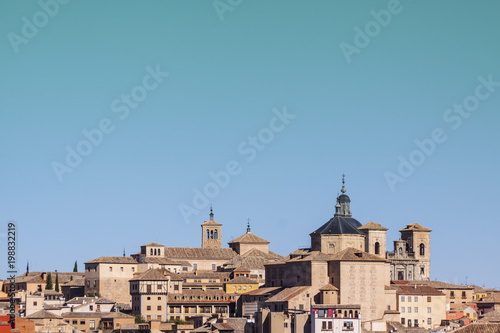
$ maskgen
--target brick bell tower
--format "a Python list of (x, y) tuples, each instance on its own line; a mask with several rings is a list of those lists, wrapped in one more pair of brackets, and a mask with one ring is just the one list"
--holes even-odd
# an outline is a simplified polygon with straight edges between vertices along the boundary
[(211, 206), (210, 211), (210, 219), (201, 224), (202, 232), (202, 248), (221, 248), (221, 230), (222, 224), (218, 223), (213, 219), (214, 217), (213, 211)]

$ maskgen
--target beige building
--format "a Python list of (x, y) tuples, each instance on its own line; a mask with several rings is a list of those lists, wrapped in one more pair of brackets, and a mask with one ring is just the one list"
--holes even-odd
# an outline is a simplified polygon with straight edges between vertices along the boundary
[[(90, 332), (100, 330), (109, 330), (118, 329), (122, 326), (120, 325), (135, 324), (135, 317), (119, 312), (69, 312), (62, 314), (62, 317), (66, 323), (83, 332)], [(53, 331), (50, 332), (57, 332), (57, 330)]]
[(147, 322), (153, 319), (163, 321), (167, 321), (167, 294), (182, 294), (182, 284), (183, 280), (178, 274), (172, 273), (165, 269), (150, 269), (143, 273), (138, 273), (135, 277), (130, 280), (130, 294), (132, 297), (132, 314), (139, 314), (144, 317)]
[(426, 285), (419, 285), (405, 281), (396, 281), (398, 301), (398, 309), (400, 313), (401, 323), (407, 327), (419, 327), (429, 329), (437, 328), (441, 325), (441, 321), (446, 319), (446, 298), (444, 293), (436, 289)]
[(223, 318), (227, 318), (230, 316), (230, 312), (234, 309), (236, 300), (234, 294), (228, 294), (221, 290), (183, 290), (182, 294), (169, 294), (167, 303), (169, 319), (173, 320), (178, 319), (186, 321), (192, 320), (194, 317), (201, 316), (208, 318), (215, 316)]

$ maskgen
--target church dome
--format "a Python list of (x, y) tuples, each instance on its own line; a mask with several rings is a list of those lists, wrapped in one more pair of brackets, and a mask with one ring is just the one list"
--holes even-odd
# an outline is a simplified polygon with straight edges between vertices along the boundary
[(336, 215), (331, 219), (311, 234), (359, 234), (364, 235), (364, 233), (357, 229), (363, 225), (354, 218), (341, 216)]
[(349, 196), (345, 194), (343, 194), (338, 197), (338, 202), (341, 203), (346, 203), (351, 202)]

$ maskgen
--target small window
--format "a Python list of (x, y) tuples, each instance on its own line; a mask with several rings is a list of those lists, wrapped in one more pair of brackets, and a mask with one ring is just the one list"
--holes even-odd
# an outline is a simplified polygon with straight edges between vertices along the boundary
[(304, 310), (304, 305), (303, 304), (299, 304), (299, 310)]
[(93, 311), (93, 305), (90, 305), (89, 308), (90, 311)]
[(113, 267), (110, 266), (109, 268), (109, 272), (112, 272), (113, 271)]
[(401, 324), (404, 325), (405, 325), (405, 318), (401, 318)]
[(147, 297), (147, 300), (151, 300), (151, 298), (149, 297)]
[(431, 307), (427, 307), (427, 313), (432, 313), (432, 308)]
[(414, 313), (418, 313), (418, 307), (414, 307)]
[(216, 270), (216, 264), (212, 264), (212, 270)]
[(416, 295), (414, 298), (414, 302), (418, 302), (418, 298)]
[(401, 296), (401, 302), (405, 302), (405, 296)]
[(432, 325), (432, 318), (428, 318), (427, 320), (427, 324), (430, 325)]
[(90, 329), (94, 329), (95, 327), (95, 320), (90, 320), (89, 323), (89, 327)]
[(150, 311), (151, 310), (151, 306), (147, 306), (147, 310)]
[(160, 297), (159, 295), (158, 300), (161, 300), (161, 296)]
[(408, 313), (411, 313), (412, 311), (411, 312), (412, 308), (410, 307), (408, 307)]
[(80, 325), (85, 325), (85, 320), (80, 320)]
[(405, 307), (402, 307), (401, 309), (401, 313), (405, 313)]
[(414, 326), (417, 327), (419, 326), (418, 319), (414, 319)]
[(72, 323), (73, 325), (77, 325), (78, 324), (77, 320), (73, 320)]
[(162, 307), (161, 306), (157, 306), (157, 310), (160, 311), (162, 310)]
[(35, 302), (37, 301), (33, 302), (33, 306), (37, 306), (37, 302)]
[(427, 298), (427, 302), (431, 302), (431, 296), (428, 296)]
[(131, 268), (132, 272), (135, 272), (135, 267), (133, 267)]
[(123, 272), (124, 270), (124, 268), (122, 267), (120, 267), (120, 271)]

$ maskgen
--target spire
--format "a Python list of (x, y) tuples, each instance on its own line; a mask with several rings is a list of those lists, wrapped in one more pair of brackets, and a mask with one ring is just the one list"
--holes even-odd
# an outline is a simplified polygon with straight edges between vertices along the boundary
[(341, 191), (344, 195), (346, 193), (345, 184), (345, 174), (343, 174), (342, 177), (342, 187)]
[(29, 272), (29, 261), (27, 261), (27, 269), (26, 276), (28, 276)]
[(250, 226), (250, 220), (248, 217), (247, 222), (247, 233), (250, 233), (250, 229), (251, 231)]
[(212, 206), (211, 204), (210, 209), (210, 220), (212, 221), (214, 217)]
[(127, 256), (126, 255), (125, 250), (125, 246), (123, 249), (123, 257)]
[(347, 217), (351, 217), (352, 215), (350, 209), (350, 199), (348, 195), (346, 195), (345, 180), (345, 174), (343, 174), (342, 177), (342, 186), (341, 193), (342, 194), (337, 197), (337, 202), (335, 208), (335, 215), (338, 215)]

